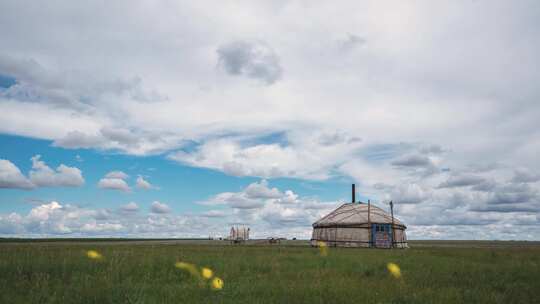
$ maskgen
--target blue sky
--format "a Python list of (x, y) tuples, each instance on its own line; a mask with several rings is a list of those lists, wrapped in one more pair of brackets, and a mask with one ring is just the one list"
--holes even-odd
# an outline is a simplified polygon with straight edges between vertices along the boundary
[[(157, 201), (167, 204), (171, 209), (171, 214), (196, 214), (211, 210), (209, 206), (198, 204), (207, 200), (220, 193), (230, 191), (240, 191), (249, 184), (259, 182), (263, 179), (256, 177), (240, 177), (230, 176), (218, 171), (202, 168), (197, 168), (183, 165), (168, 159), (164, 155), (144, 156), (132, 156), (110, 151), (100, 151), (85, 149), (66, 149), (53, 146), (51, 141), (8, 135), (0, 135), (0, 144), (2, 148), (0, 159), (8, 159), (26, 175), (32, 168), (31, 158), (38, 154), (52, 169), (62, 164), (80, 169), (85, 183), (77, 187), (38, 187), (34, 189), (3, 189), (0, 198), (0, 213), (8, 214), (14, 212), (24, 215), (37, 206), (55, 201), (84, 208), (99, 209), (118, 209), (131, 202), (135, 202), (143, 212), (150, 212), (152, 202)], [(320, 201), (332, 201), (339, 200), (346, 201), (350, 199), (350, 179), (343, 178), (320, 181), (307, 181), (290, 178), (271, 179), (270, 186), (282, 189), (294, 189), (298, 195)], [(98, 188), (98, 181), (111, 171), (122, 171), (130, 176), (126, 180), (132, 191), (128, 192)], [(156, 189), (140, 189), (135, 186), (135, 178), (140, 175), (152, 184)], [(268, 136), (255, 141), (260, 144), (266, 140), (274, 141), (277, 136)], [(358, 193), (357, 198), (361, 199), (366, 197)]]
[(444, 239), (540, 239), (540, 154), (539, 101), (540, 4), (536, 1), (487, 1), (415, 2), (345, 1), (307, 4), (303, 1), (230, 3), (179, 1), (166, 4), (122, 0), (111, 3), (60, 1), (46, 5), (9, 0), (0, 2), (0, 18), (2, 22), (0, 62), (0, 236), (83, 236), (160, 237), (224, 235), (232, 224), (251, 226), (254, 237), (281, 236), (310, 238), (311, 224), (350, 197), (350, 183), (356, 182), (360, 200), (370, 199), (385, 209), (392, 199), (398, 219), (407, 224), (409, 238)]
[[(160, 155), (145, 157), (130, 156), (116, 153), (81, 149), (68, 150), (52, 146), (50, 141), (13, 136), (1, 135), (0, 142), (3, 148), (1, 158), (10, 160), (24, 172), (31, 171), (31, 157), (39, 153), (50, 167), (56, 167), (62, 163), (82, 170), (85, 181), (83, 186), (71, 189), (67, 187), (59, 188), (40, 188), (29, 191), (16, 189), (2, 190), (0, 212), (28, 212), (31, 208), (33, 199), (46, 202), (54, 200), (101, 208), (118, 207), (131, 201), (138, 202), (147, 209), (152, 201), (170, 202), (170, 205), (175, 212), (196, 212), (209, 209), (194, 203), (205, 200), (216, 194), (228, 191), (239, 191), (247, 185), (262, 180), (256, 177), (235, 177), (207, 169), (190, 167), (173, 162)], [(293, 189), (302, 196), (311, 196), (321, 200), (349, 200), (350, 180), (345, 179), (321, 182), (305, 181), (294, 179), (279, 178), (271, 180), (271, 185), (283, 189)], [(130, 174), (129, 183), (134, 185), (136, 176), (142, 175), (159, 189), (151, 190), (135, 190), (131, 193), (99, 189), (97, 183), (107, 172), (120, 171)]]

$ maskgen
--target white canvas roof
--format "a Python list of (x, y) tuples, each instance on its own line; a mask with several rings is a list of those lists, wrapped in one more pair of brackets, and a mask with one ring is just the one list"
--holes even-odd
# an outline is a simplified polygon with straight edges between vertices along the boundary
[[(313, 227), (324, 226), (342, 226), (366, 224), (368, 223), (368, 204), (364, 203), (345, 203), (330, 213), (313, 224)], [(392, 223), (392, 219), (391, 215), (380, 208), (375, 206), (372, 204), (370, 208), (370, 223), (383, 223), (390, 224)], [(394, 224), (398, 226), (406, 226), (394, 217)]]

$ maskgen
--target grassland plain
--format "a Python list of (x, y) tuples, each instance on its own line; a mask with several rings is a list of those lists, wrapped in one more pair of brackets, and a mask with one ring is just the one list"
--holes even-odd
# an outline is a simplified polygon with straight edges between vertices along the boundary
[[(407, 250), (389, 250), (330, 248), (326, 257), (322, 257), (318, 249), (309, 247), (300, 242), (277, 245), (256, 245), (231, 246), (223, 242), (131, 241), (90, 241), (12, 242), (4, 240), (0, 244), (0, 303), (311, 303), (540, 303), (540, 246), (536, 243), (453, 243), (419, 242)], [(209, 268), (224, 281), (223, 290), (215, 291), (209, 288), (209, 283), (201, 284), (192, 275), (174, 266), (178, 260)], [(400, 266), (402, 274), (400, 280), (390, 276), (386, 266), (390, 261)], [(86, 254), (88, 250), (95, 250), (102, 255), (102, 259), (89, 259)]]

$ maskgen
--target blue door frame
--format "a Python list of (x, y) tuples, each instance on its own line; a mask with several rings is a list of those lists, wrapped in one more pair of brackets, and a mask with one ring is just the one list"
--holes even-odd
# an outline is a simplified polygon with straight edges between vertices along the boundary
[(393, 238), (392, 233), (391, 224), (372, 224), (371, 231), (371, 243), (373, 247), (380, 248), (392, 248), (392, 242)]

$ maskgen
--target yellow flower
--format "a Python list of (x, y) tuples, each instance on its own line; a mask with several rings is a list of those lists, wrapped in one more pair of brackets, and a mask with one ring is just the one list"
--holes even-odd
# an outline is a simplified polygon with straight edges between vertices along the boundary
[(212, 280), (211, 285), (212, 289), (216, 290), (220, 290), (222, 289), (224, 284), (222, 279), (218, 278), (220, 277), (216, 277)]
[(98, 252), (94, 250), (91, 250), (87, 251), (87, 257), (91, 259), (95, 259), (97, 260), (102, 259), (103, 256)]
[(201, 270), (202, 277), (206, 279), (209, 279), (213, 277), (213, 271), (211, 269), (204, 267)]
[(175, 262), (175, 267), (181, 269), (188, 271), (190, 274), (197, 278), (200, 278), (200, 275), (195, 266), (195, 265), (189, 263), (181, 262), (177, 262), (176, 264)]
[(176, 262), (175, 265), (175, 267), (181, 269), (185, 269), (193, 265), (188, 263), (182, 262)]
[(325, 257), (326, 256), (328, 255), (328, 248), (327, 244), (323, 241), (318, 241), (317, 244), (319, 248), (321, 256)]
[(387, 268), (390, 273), (394, 278), (398, 279), (401, 277), (401, 273), (400, 269), (398, 265), (394, 263), (388, 263), (387, 266)]

